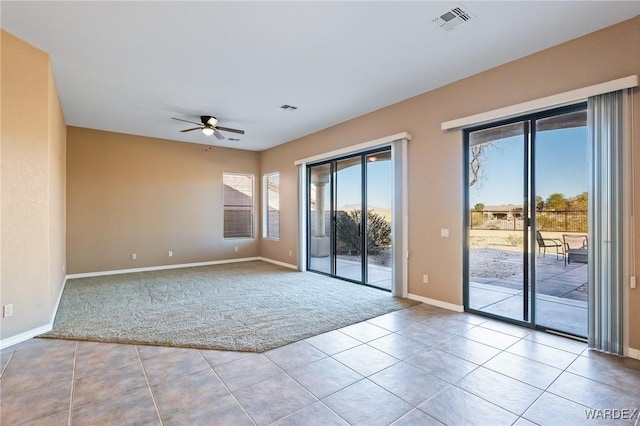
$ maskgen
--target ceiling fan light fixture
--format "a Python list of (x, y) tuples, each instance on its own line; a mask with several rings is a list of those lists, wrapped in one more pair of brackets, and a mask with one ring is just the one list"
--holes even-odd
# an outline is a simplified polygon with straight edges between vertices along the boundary
[(210, 136), (214, 134), (214, 129), (211, 127), (203, 127), (202, 129), (202, 133), (207, 136)]
[(213, 127), (217, 125), (219, 120), (215, 117), (212, 116), (208, 118), (207, 123), (208, 124)]

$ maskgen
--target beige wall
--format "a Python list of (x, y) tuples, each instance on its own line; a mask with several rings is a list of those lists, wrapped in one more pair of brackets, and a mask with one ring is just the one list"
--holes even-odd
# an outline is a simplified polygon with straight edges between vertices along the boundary
[[(409, 143), (409, 293), (458, 305), (462, 305), (462, 271), (463, 229), (462, 225), (463, 189), (462, 137), (460, 131), (444, 133), (439, 129), (442, 122), (634, 74), (640, 74), (640, 16), (631, 20), (487, 71), (297, 140), (263, 152), (261, 159), (262, 170), (281, 172), (281, 205), (282, 223), (287, 224), (279, 242), (263, 241), (261, 247), (262, 256), (289, 263), (288, 249), (296, 246), (297, 177), (293, 161), (404, 131), (411, 133), (414, 139)], [(640, 289), (630, 290), (630, 347), (640, 349)], [(640, 95), (635, 89), (634, 141), (636, 158), (640, 160)], [(450, 238), (440, 238), (440, 228), (450, 228)], [(636, 242), (640, 236), (640, 218), (636, 218)], [(422, 274), (429, 274), (429, 285), (421, 284)], [(640, 174), (636, 173), (636, 187), (640, 188)]]
[[(46, 54), (2, 32), (2, 134), (0, 188), (1, 206), (0, 295), (3, 304), (14, 303), (15, 316), (1, 320), (0, 332), (4, 338), (47, 324), (61, 284), (62, 268), (66, 261), (68, 274), (257, 256), (294, 264), (297, 252), (297, 172), (293, 164), (295, 160), (404, 131), (414, 135), (409, 145), (409, 293), (459, 305), (462, 301), (462, 145), (460, 132), (442, 133), (440, 122), (622, 77), (640, 73), (640, 16), (632, 20), (496, 68), (261, 153), (219, 148), (205, 152), (203, 146), (71, 127), (66, 130)], [(263, 173), (279, 171), (281, 180), (281, 240), (223, 240), (222, 235), (222, 171), (254, 173), (258, 195)], [(640, 289), (630, 291), (630, 347), (640, 348)], [(634, 125), (635, 158), (640, 158), (640, 97), (636, 89)], [(440, 238), (440, 228), (450, 228), (450, 239)], [(421, 284), (421, 274), (430, 274), (430, 284)], [(636, 223), (636, 242), (640, 236), (640, 223)], [(168, 259), (167, 250), (173, 250), (175, 256)], [(65, 157), (68, 180), (65, 187)], [(131, 261), (133, 251), (139, 258)]]
[(49, 324), (64, 277), (62, 268), (65, 261), (64, 238), (64, 187), (65, 125), (50, 67), (48, 55), (3, 31), (1, 35), (2, 56), (1, 61), (1, 112), (1, 208), (2, 212), (1, 235), (0, 305), (13, 304), (14, 316), (0, 319), (0, 334), (3, 339)]
[[(256, 197), (259, 189), (259, 153), (234, 149), (214, 148), (205, 152), (206, 146), (74, 127), (69, 127), (67, 134), (68, 145), (67, 160), (67, 250), (68, 274), (188, 263), (259, 256), (259, 238), (223, 240), (222, 178), (223, 172), (251, 173), (256, 176)], [(131, 260), (131, 253), (136, 253), (137, 259)], [(169, 250), (173, 251), (173, 257), (168, 257)]]

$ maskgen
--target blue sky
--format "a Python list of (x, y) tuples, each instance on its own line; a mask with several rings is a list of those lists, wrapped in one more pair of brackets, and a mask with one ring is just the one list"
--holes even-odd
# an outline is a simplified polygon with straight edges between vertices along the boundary
[[(367, 162), (368, 168), (367, 173), (368, 185), (367, 202), (369, 206), (382, 209), (391, 209), (391, 161)], [(344, 206), (349, 206), (361, 202), (361, 167), (349, 167), (340, 171), (338, 177), (338, 188), (337, 205), (338, 209)]]
[[(551, 193), (561, 193), (568, 197), (572, 197), (586, 191), (588, 186), (587, 157), (587, 127), (572, 128), (538, 132), (536, 136), (536, 192), (545, 200)], [(523, 137), (519, 136), (498, 140), (488, 149), (483, 167), (482, 179), (470, 188), (469, 195), (470, 207), (480, 202), (486, 205), (523, 204)]]

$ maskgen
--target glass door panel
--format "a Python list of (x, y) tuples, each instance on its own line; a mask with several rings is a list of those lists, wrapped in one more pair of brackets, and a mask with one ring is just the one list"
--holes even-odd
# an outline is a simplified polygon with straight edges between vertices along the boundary
[(360, 155), (335, 162), (334, 182), (335, 200), (335, 263), (336, 267), (335, 274), (340, 277), (360, 282), (363, 282), (362, 271), (363, 243), (364, 239), (362, 205), (363, 190), (362, 179), (362, 160)]
[(468, 257), (467, 308), (519, 321), (529, 321), (527, 252), (527, 231), (528, 191), (527, 180), (528, 134), (527, 121), (469, 132), (468, 164), (469, 170), (468, 210), (469, 214), (467, 231)]
[(366, 213), (367, 232), (365, 245), (366, 249), (366, 284), (391, 291), (392, 277), (392, 252), (391, 239), (392, 205), (391, 201), (392, 189), (392, 172), (391, 151), (368, 154), (365, 158), (366, 170), (366, 202), (367, 206)]
[(535, 257), (536, 269), (536, 323), (540, 326), (583, 337), (587, 337), (587, 284), (588, 280), (587, 241), (588, 160), (587, 117), (586, 111), (582, 110), (542, 119), (536, 121), (535, 156), (535, 188), (537, 252)]
[(331, 200), (331, 163), (308, 167), (309, 177), (309, 198), (308, 213), (309, 243), (308, 267), (309, 269), (329, 274), (333, 273), (332, 266), (332, 252), (331, 237), (332, 233)]

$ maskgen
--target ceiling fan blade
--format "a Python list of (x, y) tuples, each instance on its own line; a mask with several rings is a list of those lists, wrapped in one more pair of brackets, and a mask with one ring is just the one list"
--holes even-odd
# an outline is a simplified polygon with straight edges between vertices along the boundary
[(241, 134), (245, 134), (245, 131), (243, 130), (234, 129), (220, 126), (216, 126), (215, 128), (219, 130)]
[(196, 130), (199, 130), (203, 128), (201, 127), (198, 127), (189, 129), (181, 130), (181, 132), (188, 132)]
[(173, 118), (172, 116), (172, 119), (179, 121), (185, 122), (193, 124), (200, 125), (201, 127), (202, 123), (199, 123), (191, 121), (178, 118)]
[(222, 140), (226, 138), (219, 132), (214, 128), (214, 134), (217, 139)]

